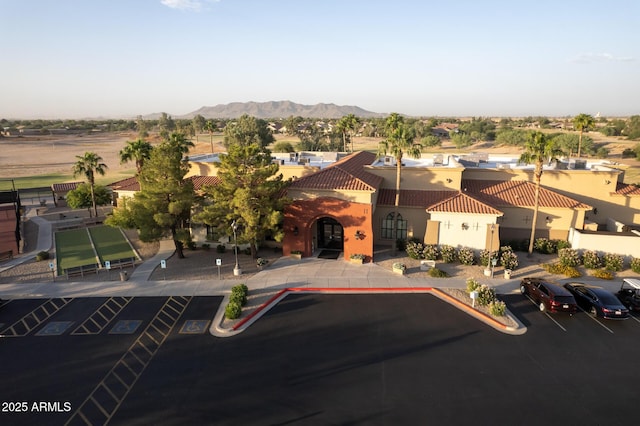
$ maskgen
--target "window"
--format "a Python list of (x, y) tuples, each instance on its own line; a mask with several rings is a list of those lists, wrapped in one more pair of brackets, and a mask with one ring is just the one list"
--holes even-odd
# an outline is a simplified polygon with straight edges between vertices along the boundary
[[(382, 239), (393, 239), (393, 226), (394, 212), (388, 214), (382, 222)], [(402, 239), (407, 239), (407, 220), (403, 220), (401, 214), (398, 214), (397, 223), (397, 238)]]

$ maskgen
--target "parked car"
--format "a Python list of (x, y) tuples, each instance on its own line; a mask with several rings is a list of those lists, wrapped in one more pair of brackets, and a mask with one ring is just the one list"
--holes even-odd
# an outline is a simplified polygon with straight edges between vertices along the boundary
[(640, 279), (630, 278), (624, 278), (620, 290), (615, 294), (618, 298), (626, 307), (632, 311), (636, 312), (640, 312)]
[(521, 293), (530, 297), (538, 306), (540, 311), (559, 312), (566, 312), (572, 315), (577, 311), (577, 304), (575, 299), (569, 291), (561, 286), (541, 278), (531, 277), (522, 279), (520, 289)]
[(574, 297), (577, 303), (580, 307), (594, 316), (598, 316), (607, 319), (628, 319), (629, 315), (629, 311), (623, 303), (612, 293), (600, 287), (590, 286), (577, 282), (563, 284), (564, 286)]

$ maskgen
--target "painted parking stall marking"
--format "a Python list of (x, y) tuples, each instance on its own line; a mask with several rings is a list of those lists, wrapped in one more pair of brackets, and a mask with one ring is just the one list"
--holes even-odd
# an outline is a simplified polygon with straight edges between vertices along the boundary
[[(552, 321), (561, 329), (566, 332), (567, 330), (547, 312), (545, 310), (544, 314)], [(536, 302), (527, 294), (523, 294), (536, 306), (537, 306)]]
[(598, 318), (593, 316), (583, 309), (584, 308), (578, 307), (582, 312), (586, 314), (590, 319), (594, 321), (602, 327), (612, 334), (614, 334), (613, 330), (612, 330), (603, 324)]
[(181, 334), (203, 334), (208, 329), (210, 321), (208, 320), (186, 320), (179, 332)]
[(52, 321), (47, 324), (39, 331), (34, 335), (39, 336), (58, 336), (64, 334), (64, 332), (72, 326), (73, 321)]
[(193, 297), (170, 297), (161, 308), (136, 340), (78, 408), (64, 425), (103, 425), (109, 422), (164, 342), (173, 329), (191, 301)]
[(72, 298), (60, 298), (56, 299), (49, 299), (8, 327), (0, 332), (4, 337), (21, 337), (27, 335), (37, 327), (73, 300)]
[(109, 332), (109, 334), (131, 334), (135, 333), (138, 328), (141, 324), (143, 320), (120, 320), (113, 326)]
[(104, 330), (111, 322), (127, 305), (134, 297), (111, 297), (104, 302), (96, 311), (71, 333), (74, 335), (89, 335), (98, 334)]

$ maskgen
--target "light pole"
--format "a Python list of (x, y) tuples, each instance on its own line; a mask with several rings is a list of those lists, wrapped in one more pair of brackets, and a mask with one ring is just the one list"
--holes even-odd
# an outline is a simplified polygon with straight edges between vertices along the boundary
[(491, 272), (491, 278), (493, 278), (494, 274), (494, 267), (495, 265), (493, 257), (493, 249), (492, 251), (493, 245), (495, 226), (495, 224), (491, 224), (490, 229), (491, 233), (490, 248), (489, 256), (490, 256), (489, 260), (491, 265), (490, 264)]
[(234, 275), (234, 276), (238, 276), (242, 274), (242, 271), (238, 263), (238, 257), (237, 236), (237, 229), (238, 227), (236, 221), (234, 220), (231, 225), (233, 232), (234, 236), (234, 240), (235, 262), (235, 266), (233, 271)]

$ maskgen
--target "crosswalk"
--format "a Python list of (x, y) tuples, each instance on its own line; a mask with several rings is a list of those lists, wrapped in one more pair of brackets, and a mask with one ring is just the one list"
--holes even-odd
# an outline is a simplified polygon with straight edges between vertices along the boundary
[(37, 327), (47, 320), (74, 299), (70, 298), (58, 298), (56, 299), (49, 299), (0, 332), (3, 337), (21, 337), (27, 335)]
[(100, 334), (134, 297), (110, 297), (88, 318), (71, 333), (73, 335), (89, 335)]

